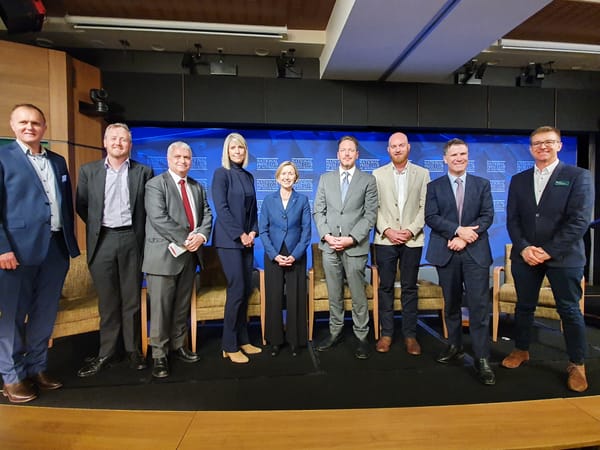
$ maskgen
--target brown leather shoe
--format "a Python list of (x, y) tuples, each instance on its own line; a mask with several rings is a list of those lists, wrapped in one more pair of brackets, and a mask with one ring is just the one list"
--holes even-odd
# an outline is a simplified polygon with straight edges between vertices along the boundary
[(503, 359), (501, 365), (506, 368), (513, 369), (519, 367), (523, 363), (530, 360), (529, 351), (514, 349), (508, 356)]
[(64, 385), (59, 381), (51, 377), (45, 372), (40, 372), (30, 378), (31, 382), (38, 386), (41, 390), (53, 390), (61, 388)]
[(570, 362), (567, 367), (568, 376), (568, 380), (567, 384), (569, 389), (576, 392), (583, 392), (588, 389), (588, 385), (586, 377), (585, 369), (585, 365), (577, 365)]
[(391, 346), (392, 340), (393, 339), (389, 336), (382, 336), (378, 341), (376, 345), (376, 351), (382, 353), (390, 352), (389, 351)]
[(18, 381), (20, 382), (9, 384), (4, 384), (3, 391), (3, 395), (8, 398), (11, 403), (25, 403), (33, 400), (37, 398), (37, 394), (35, 390), (31, 385), (31, 384), (25, 381)]
[(414, 356), (417, 356), (421, 354), (421, 348), (416, 338), (405, 338), (405, 342), (406, 348), (407, 353)]

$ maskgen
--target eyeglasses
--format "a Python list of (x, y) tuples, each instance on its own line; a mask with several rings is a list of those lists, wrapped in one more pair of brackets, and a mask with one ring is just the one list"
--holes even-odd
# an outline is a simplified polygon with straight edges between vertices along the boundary
[(538, 147), (547, 146), (551, 146), (560, 142), (559, 140), (546, 140), (544, 141), (537, 141), (531, 142), (531, 147)]

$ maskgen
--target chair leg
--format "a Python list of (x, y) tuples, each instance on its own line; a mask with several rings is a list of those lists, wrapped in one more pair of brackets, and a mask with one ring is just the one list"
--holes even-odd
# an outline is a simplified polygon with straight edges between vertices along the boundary
[(144, 359), (147, 355), (148, 347), (148, 332), (147, 295), (147, 289), (144, 285), (141, 290), (141, 303), (140, 307), (141, 313), (141, 348)]
[(196, 286), (195, 279), (192, 288), (190, 303), (190, 326), (191, 348), (192, 352), (196, 352), (197, 334), (197, 316), (196, 309), (197, 303)]

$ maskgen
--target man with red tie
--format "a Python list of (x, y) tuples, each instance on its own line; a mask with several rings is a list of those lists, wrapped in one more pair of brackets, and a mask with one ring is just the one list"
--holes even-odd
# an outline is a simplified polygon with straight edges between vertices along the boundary
[(187, 143), (179, 141), (169, 145), (167, 155), (168, 171), (151, 179), (146, 185), (145, 204), (147, 213), (145, 250), (142, 270), (148, 274), (146, 278), (151, 312), (150, 341), (154, 363), (152, 375), (157, 378), (163, 378), (169, 376), (168, 354), (172, 353), (177, 358), (185, 362), (192, 363), (198, 361), (199, 356), (186, 348), (188, 314), (196, 267), (201, 262), (201, 247), (208, 241), (212, 228), (212, 214), (203, 186), (187, 175), (192, 165), (192, 151)]

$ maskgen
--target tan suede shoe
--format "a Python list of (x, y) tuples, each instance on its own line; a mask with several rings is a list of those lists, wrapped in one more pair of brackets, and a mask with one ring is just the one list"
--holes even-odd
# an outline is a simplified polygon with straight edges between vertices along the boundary
[(569, 363), (567, 367), (568, 379), (567, 384), (569, 389), (576, 392), (583, 392), (588, 389), (588, 385), (586, 377), (585, 369), (585, 365), (577, 365), (573, 363)]
[(530, 357), (528, 351), (515, 349), (506, 357), (505, 357), (501, 364), (505, 368), (513, 369), (519, 367), (523, 362), (529, 361)]

